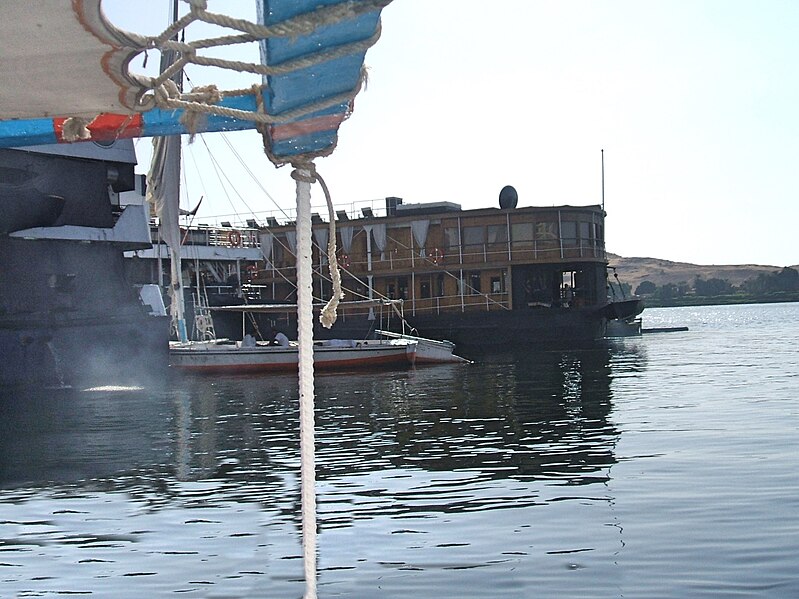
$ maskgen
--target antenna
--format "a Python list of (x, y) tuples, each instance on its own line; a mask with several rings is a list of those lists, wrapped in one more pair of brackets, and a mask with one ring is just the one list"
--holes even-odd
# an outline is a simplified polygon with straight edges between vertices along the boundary
[(602, 200), (602, 209), (604, 213), (605, 207), (605, 187), (604, 164), (604, 149), (601, 149), (601, 168)]

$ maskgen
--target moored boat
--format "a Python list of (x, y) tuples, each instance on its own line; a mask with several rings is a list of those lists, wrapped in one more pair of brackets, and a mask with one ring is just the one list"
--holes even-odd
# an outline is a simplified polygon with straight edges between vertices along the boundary
[[(299, 363), (299, 349), (295, 342), (285, 347), (252, 341), (231, 342), (226, 340), (198, 342), (170, 342), (170, 365), (179, 370), (202, 373), (228, 374), (266, 372), (296, 371)], [(346, 370), (376, 368), (396, 368), (412, 366), (415, 362), (417, 342), (409, 339), (375, 340), (353, 340), (335, 339), (315, 342), (313, 348), (314, 368), (320, 370)]]
[(131, 140), (121, 140), (101, 147), (95, 143), (72, 146), (37, 146), (26, 149), (0, 149), (0, 336), (0, 386), (32, 385), (74, 386), (112, 380), (146, 380), (166, 370), (168, 325), (166, 317), (149, 315), (135, 287), (126, 276), (123, 252), (151, 246), (144, 205), (126, 205), (123, 196), (134, 187), (135, 152)]
[[(339, 320), (329, 332), (317, 326), (316, 337), (361, 337), (377, 329), (401, 332), (409, 325), (422, 337), (450, 341), (469, 354), (503, 349), (510, 346), (579, 345), (604, 339), (608, 321), (631, 319), (644, 309), (640, 299), (627, 297), (618, 302), (608, 297), (611, 287), (605, 243), (605, 211), (601, 205), (517, 207), (516, 192), (508, 186), (500, 194), (500, 207), (466, 210), (456, 203), (403, 204), (402, 198), (386, 197), (385, 208), (362, 208), (360, 213), (341, 211), (336, 212), (338, 259), (347, 298), (383, 298), (404, 300), (404, 315), (388, 310), (380, 313), (356, 304), (341, 309)], [(274, 223), (262, 229), (261, 248), (266, 261), (254, 279), (273, 301), (293, 297), (295, 260), (290, 223)], [(320, 217), (313, 225), (314, 238), (313, 264), (326, 264), (327, 225)], [(320, 298), (329, 294), (330, 283), (321, 267), (314, 274), (314, 292)]]
[(413, 341), (417, 343), (416, 352), (416, 364), (466, 363), (471, 362), (455, 353), (455, 344), (446, 340), (437, 340), (425, 338), (403, 333), (397, 333), (390, 331), (377, 330), (376, 334), (382, 337), (393, 339), (403, 339)]

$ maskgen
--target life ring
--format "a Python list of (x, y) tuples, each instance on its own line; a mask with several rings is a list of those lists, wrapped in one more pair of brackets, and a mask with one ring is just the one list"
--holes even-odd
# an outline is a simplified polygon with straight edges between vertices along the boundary
[(202, 314), (196, 314), (195, 317), (195, 326), (200, 335), (204, 336), (209, 330), (211, 326), (210, 319), (206, 315)]
[(428, 255), (432, 262), (437, 265), (443, 262), (445, 254), (440, 248), (434, 248)]
[(238, 231), (234, 230), (228, 233), (228, 241), (230, 245), (236, 247), (240, 246), (241, 242), (241, 235)]
[(339, 264), (342, 268), (349, 268), (350, 264), (349, 256), (345, 253), (341, 253), (337, 258), (337, 260)]

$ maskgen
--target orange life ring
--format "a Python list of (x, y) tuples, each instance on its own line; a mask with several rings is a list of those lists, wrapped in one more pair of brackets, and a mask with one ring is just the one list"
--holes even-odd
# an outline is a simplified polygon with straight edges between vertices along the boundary
[(443, 261), (445, 255), (443, 251), (439, 248), (434, 248), (430, 253), (429, 251), (429, 256), (433, 263), (437, 265)]
[(233, 230), (228, 233), (228, 241), (231, 246), (238, 247), (241, 243), (241, 234), (237, 231)]
[(340, 266), (344, 268), (349, 268), (350, 264), (349, 256), (345, 253), (341, 253), (337, 258), (337, 260)]

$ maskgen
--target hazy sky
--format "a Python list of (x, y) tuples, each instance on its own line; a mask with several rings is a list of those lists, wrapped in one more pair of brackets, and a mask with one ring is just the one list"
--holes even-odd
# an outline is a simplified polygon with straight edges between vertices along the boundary
[[(338, 205), (399, 195), (407, 203), (450, 200), (468, 208), (497, 206), (501, 187), (512, 184), (519, 193), (519, 206), (601, 203), (601, 149), (605, 154), (606, 248), (613, 253), (707, 264), (757, 263), (781, 266), (799, 264), (799, 34), (799, 3), (794, 0), (607, 0), (603, 1), (535, 0), (396, 0), (383, 11), (383, 37), (368, 53), (369, 87), (356, 98), (354, 115), (342, 125), (336, 153), (316, 162)], [(187, 205), (204, 196), (199, 221), (212, 222), (218, 215), (246, 218), (281, 208), (294, 208), (294, 187), (287, 168), (275, 169), (262, 155), (258, 133), (248, 131), (231, 134), (207, 134), (186, 151)], [(168, 14), (167, 2), (105, 0), (106, 12), (121, 26), (147, 34), (163, 28)], [(209, 3), (211, 10), (254, 16), (253, 3), (248, 0)], [(230, 89), (220, 72), (192, 75), (194, 85), (215, 81)], [(220, 183), (205, 149), (209, 147), (230, 180)], [(143, 171), (149, 158), (149, 140), (138, 141)], [(242, 157), (259, 184), (240, 165), (231, 147)], [(145, 25), (131, 14), (133, 8), (151, 18)], [(322, 201), (321, 191), (314, 191), (314, 203)]]

